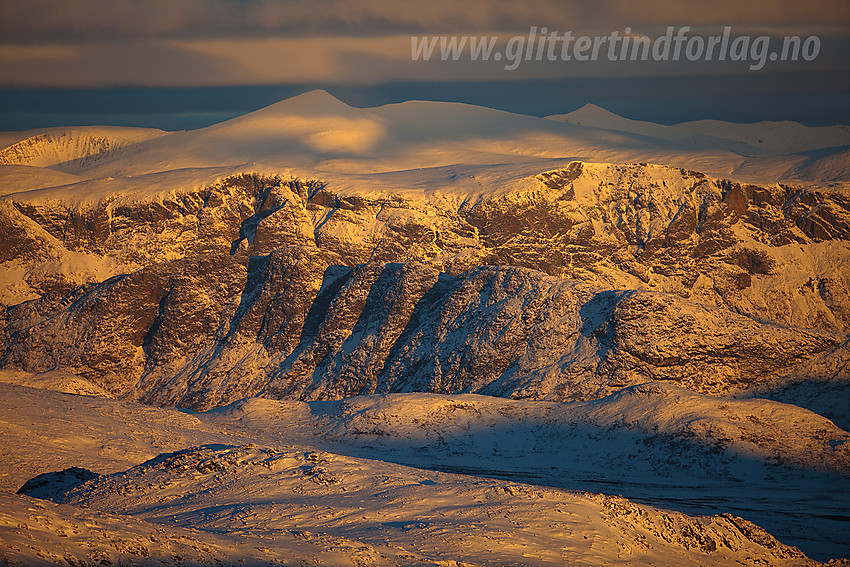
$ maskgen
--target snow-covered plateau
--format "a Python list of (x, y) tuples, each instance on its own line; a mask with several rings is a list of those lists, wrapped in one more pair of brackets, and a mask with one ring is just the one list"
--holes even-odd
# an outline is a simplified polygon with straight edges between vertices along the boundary
[(730, 124), (710, 120), (667, 126), (625, 119), (592, 105), (566, 115), (537, 118), (460, 104), (416, 101), (362, 109), (349, 107), (321, 90), (203, 129), (179, 132), (117, 127), (58, 128), (2, 134), (0, 153), (0, 388), (3, 402), (0, 484), (0, 563), (16, 564), (641, 565), (804, 565), (850, 557), (850, 182), (847, 126), (811, 128), (795, 123)]

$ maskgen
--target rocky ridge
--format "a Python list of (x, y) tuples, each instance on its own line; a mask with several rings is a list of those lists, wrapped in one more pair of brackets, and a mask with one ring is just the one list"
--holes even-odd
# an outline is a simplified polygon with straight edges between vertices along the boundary
[(535, 175), (534, 190), (461, 200), (443, 195), (420, 199), (337, 194), (322, 182), (253, 175), (230, 176), (206, 189), (157, 200), (106, 199), (91, 207), (60, 207), (55, 203), (6, 199), (2, 209), (11, 236), (4, 243), (6, 261), (79, 254), (125, 268), (128, 273), (79, 287), (60, 278), (32, 279), (42, 297), (5, 308), (3, 366), (33, 372), (65, 368), (115, 395), (128, 395), (148, 402), (206, 409), (250, 395), (318, 399), (397, 391), (468, 392), (552, 400), (591, 399), (646, 380), (671, 380), (700, 392), (719, 394), (752, 389), (802, 367), (794, 379), (818, 377), (819, 368), (803, 363), (841, 350), (849, 313), (847, 293), (847, 200), (841, 192), (738, 184), (664, 166), (573, 163), (568, 167)]

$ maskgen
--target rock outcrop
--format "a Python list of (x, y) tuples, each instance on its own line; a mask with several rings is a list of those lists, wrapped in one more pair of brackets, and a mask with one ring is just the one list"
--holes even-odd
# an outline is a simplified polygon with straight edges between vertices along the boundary
[[(438, 194), (414, 196), (341, 194), (325, 183), (251, 174), (227, 177), (204, 189), (152, 199), (114, 195), (88, 207), (10, 196), (0, 205), (0, 221), (7, 230), (0, 257), (26, 274), (14, 285), (39, 298), (4, 308), (2, 366), (34, 372), (62, 369), (83, 377), (114, 395), (132, 396), (152, 403), (207, 408), (252, 395), (308, 399), (333, 399), (365, 393), (414, 391), (467, 392), (551, 400), (591, 399), (646, 380), (670, 380), (705, 394), (750, 390), (847, 341), (842, 332), (850, 325), (850, 244), (850, 199), (839, 191), (739, 184), (664, 166), (572, 163), (569, 167), (537, 174), (524, 189), (460, 199)], [(817, 373), (817, 365), (807, 365), (804, 378)]]

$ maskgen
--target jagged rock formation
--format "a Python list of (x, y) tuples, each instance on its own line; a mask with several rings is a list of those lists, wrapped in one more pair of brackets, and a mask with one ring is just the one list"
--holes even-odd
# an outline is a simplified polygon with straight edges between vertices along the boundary
[[(201, 191), (175, 194), (163, 199), (126, 200), (114, 195), (89, 206), (70, 207), (50, 202), (7, 199), (0, 207), (0, 220), (10, 237), (0, 245), (0, 259), (8, 263), (53, 261), (57, 269), (26, 269), (17, 286), (27, 286), (29, 295), (61, 294), (80, 284), (103, 280), (103, 272), (124, 273), (158, 262), (214, 252), (263, 256), (280, 247), (306, 244), (337, 254), (342, 264), (352, 266), (366, 262), (421, 261), (455, 275), (479, 264), (524, 266), (553, 275), (611, 287), (657, 289), (782, 324), (841, 330), (850, 325), (850, 272), (836, 268), (850, 258), (850, 197), (839, 191), (802, 189), (781, 185), (764, 187), (711, 179), (701, 174), (659, 166), (573, 163), (569, 168), (544, 172), (529, 180), (532, 188), (476, 198), (341, 195), (318, 180), (304, 181), (254, 175), (231, 176)], [(88, 268), (64, 270), (69, 254), (85, 256)]]
[(522, 268), (480, 267), (453, 277), (425, 264), (366, 264), (351, 268), (339, 266), (337, 257), (312, 247), (281, 248), (265, 257), (206, 255), (160, 264), (89, 287), (84, 287), (58, 301), (44, 299), (5, 309), (3, 364), (35, 372), (68, 367), (114, 395), (134, 395), (150, 403), (208, 408), (250, 395), (319, 399), (398, 391), (471, 392), (555, 400), (598, 398), (622, 387), (652, 379), (670, 379), (701, 392), (721, 393), (757, 385), (772, 374), (840, 344), (842, 337), (828, 332), (767, 325), (717, 308), (706, 308), (673, 295), (644, 291), (607, 291)]
[[(754, 388), (847, 340), (840, 332), (850, 324), (850, 272), (840, 266), (850, 255), (850, 200), (842, 193), (782, 186), (763, 187), (713, 180), (702, 174), (659, 166), (573, 163), (567, 168), (543, 172), (530, 179), (533, 188), (470, 199), (379, 197), (339, 194), (322, 182), (253, 175), (231, 176), (203, 190), (154, 199), (107, 198), (90, 207), (11, 199), (0, 206), (0, 219), (8, 235), (0, 247), (2, 260), (64, 266), (74, 254), (88, 270), (27, 271), (27, 283), (43, 297), (4, 309), (2, 366), (34, 372), (61, 369), (83, 376), (112, 395), (130, 395), (152, 403), (207, 408), (249, 395), (316, 399), (395, 391), (471, 392), (555, 400), (589, 399), (647, 380), (671, 380), (701, 392), (721, 393)], [(107, 263), (126, 272), (101, 282)], [(796, 379), (818, 374), (809, 366)]]

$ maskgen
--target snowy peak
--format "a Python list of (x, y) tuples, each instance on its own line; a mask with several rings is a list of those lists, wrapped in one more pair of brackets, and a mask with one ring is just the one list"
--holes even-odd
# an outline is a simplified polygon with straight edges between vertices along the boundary
[(253, 140), (281, 148), (289, 147), (296, 151), (303, 150), (321, 154), (364, 154), (374, 151), (386, 135), (383, 125), (367, 112), (349, 106), (322, 90), (315, 90), (292, 98), (284, 100), (250, 113), (199, 131), (201, 144), (207, 138), (208, 143), (221, 143), (225, 136), (229, 143)]
[(354, 110), (351, 106), (338, 99), (323, 89), (315, 89), (287, 99), (282, 100), (261, 109), (255, 112), (262, 113), (269, 111), (284, 111), (288, 113), (301, 113), (339, 111)]
[(246, 114), (209, 127), (206, 129), (215, 129), (246, 124), (254, 124), (267, 120), (274, 120), (282, 118), (296, 116), (309, 117), (332, 116), (344, 116), (358, 114), (358, 109), (351, 107), (323, 90), (314, 90), (291, 98), (285, 99)]
[(696, 123), (668, 126), (624, 118), (591, 103), (569, 114), (539, 118), (460, 103), (413, 101), (370, 108), (352, 108), (323, 90), (314, 90), (210, 127), (167, 135), (163, 132), (140, 129), (93, 128), (41, 131), (0, 151), (0, 163), (48, 167), (92, 177), (124, 177), (177, 169), (231, 167), (260, 163), (278, 170), (292, 168), (349, 175), (396, 172), (455, 165), (501, 165), (568, 159), (616, 163), (653, 162), (700, 171), (717, 176), (734, 173), (749, 181), (762, 183), (785, 179), (841, 181), (847, 179), (846, 154), (813, 157), (799, 152), (849, 143), (850, 131), (843, 127), (815, 129), (781, 123), (764, 131), (745, 125)]
[(606, 124), (614, 125), (628, 120), (618, 115), (592, 103), (588, 103), (582, 107), (570, 113), (559, 115), (555, 115), (547, 116), (547, 118), (575, 124), (601, 127)]

